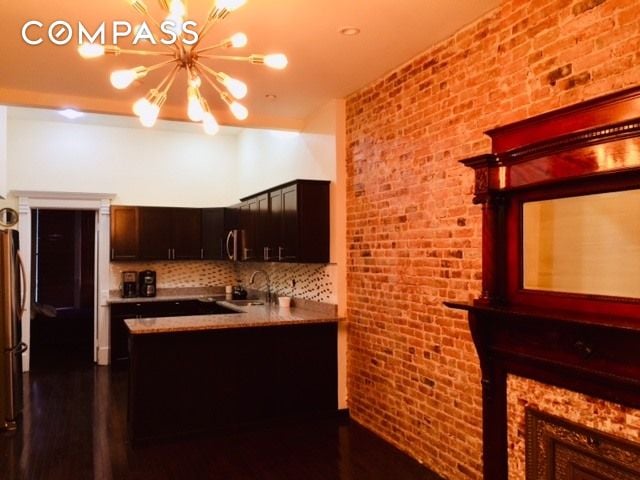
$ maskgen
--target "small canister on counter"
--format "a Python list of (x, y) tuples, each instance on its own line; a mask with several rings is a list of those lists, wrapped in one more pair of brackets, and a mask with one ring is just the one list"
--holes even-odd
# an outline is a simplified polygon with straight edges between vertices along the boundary
[(233, 287), (232, 295), (232, 299), (237, 300), (242, 300), (247, 298), (247, 292), (245, 288), (242, 285), (240, 281), (239, 280), (237, 285)]

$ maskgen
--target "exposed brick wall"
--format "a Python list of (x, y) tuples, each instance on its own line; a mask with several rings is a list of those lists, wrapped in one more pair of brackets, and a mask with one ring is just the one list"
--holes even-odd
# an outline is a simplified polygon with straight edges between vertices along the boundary
[(447, 299), (467, 300), (476, 296), (480, 288), (480, 210), (471, 203), (473, 173), (457, 163), (462, 158), (488, 152), (491, 144), (482, 131), (626, 87), (640, 84), (640, 2), (636, 0), (507, 0), (494, 12), (381, 79), (350, 96), (347, 101), (347, 205), (349, 349), (348, 358), (349, 407), (354, 418), (450, 479), (481, 478), (481, 400), (479, 367), (464, 315), (444, 308), (442, 302)]

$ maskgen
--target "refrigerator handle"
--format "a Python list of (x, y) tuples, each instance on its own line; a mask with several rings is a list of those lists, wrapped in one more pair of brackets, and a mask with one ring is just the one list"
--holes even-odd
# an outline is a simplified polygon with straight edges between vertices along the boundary
[(22, 354), (28, 350), (28, 345), (25, 343), (24, 342), (20, 342), (13, 350), (16, 355), (18, 355)]
[(21, 295), (22, 296), (20, 310), (19, 315), (21, 318), (25, 310), (27, 294), (26, 296), (26, 277), (24, 264), (20, 255), (19, 252), (16, 252), (18, 263), (20, 268), (21, 276), (21, 284), (22, 288)]

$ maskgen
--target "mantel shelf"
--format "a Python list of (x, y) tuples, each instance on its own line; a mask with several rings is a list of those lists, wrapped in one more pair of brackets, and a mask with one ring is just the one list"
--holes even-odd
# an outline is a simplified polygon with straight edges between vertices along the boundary
[(447, 307), (481, 315), (490, 316), (497, 320), (508, 320), (512, 321), (520, 319), (528, 320), (537, 319), (576, 325), (592, 326), (605, 329), (624, 330), (634, 332), (640, 332), (640, 319), (626, 317), (588, 313), (580, 313), (573, 311), (525, 306), (499, 305), (491, 305), (478, 300), (474, 302), (443, 302)]

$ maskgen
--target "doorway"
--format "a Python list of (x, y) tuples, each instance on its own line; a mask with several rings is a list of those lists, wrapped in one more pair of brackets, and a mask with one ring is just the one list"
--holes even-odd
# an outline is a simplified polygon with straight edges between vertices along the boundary
[(30, 329), (31, 369), (38, 370), (78, 367), (93, 363), (95, 306), (96, 212), (89, 210), (65, 210), (33, 208), (31, 214), (31, 302)]

